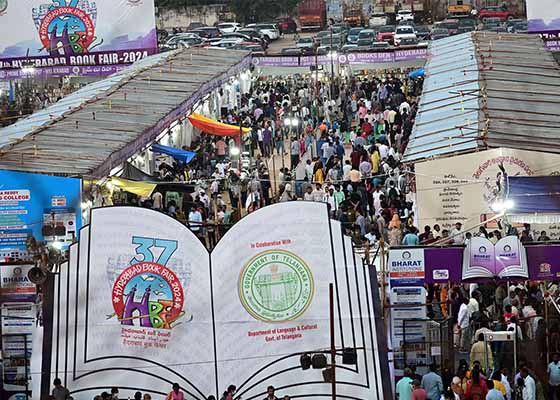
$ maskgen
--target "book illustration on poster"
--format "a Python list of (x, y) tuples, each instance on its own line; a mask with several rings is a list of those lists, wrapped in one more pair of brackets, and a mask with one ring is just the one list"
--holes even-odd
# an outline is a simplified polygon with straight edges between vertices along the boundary
[(472, 237), (466, 247), (463, 262), (462, 279), (491, 278), (503, 279), (514, 278), (528, 278), (528, 269), (525, 248), (516, 236), (506, 236), (494, 244), (486, 238), (482, 237)]
[(358, 276), (370, 271), (354, 261), (354, 251), (335, 221), (330, 221), (325, 204), (296, 202), (274, 205), (254, 212), (232, 227), (210, 254), (195, 235), (183, 225), (162, 213), (137, 207), (111, 207), (92, 210), (91, 223), (80, 231), (80, 241), (71, 247), (69, 263), (62, 268), (55, 283), (54, 345), (47, 350), (51, 357), (51, 380), (61, 376), (64, 385), (75, 391), (74, 399), (91, 398), (99, 386), (138, 390), (158, 396), (167, 391), (169, 382), (178, 382), (189, 397), (202, 400), (210, 394), (220, 394), (228, 384), (237, 384), (239, 395), (247, 399), (265, 397), (263, 379), (293, 396), (306, 396), (319, 384), (325, 384), (319, 370), (302, 374), (298, 359), (303, 352), (320, 352), (329, 347), (328, 284), (335, 281), (339, 314), (337, 321), (337, 347), (356, 348), (358, 365), (337, 370), (337, 380), (344, 381), (339, 394), (359, 399), (384, 396), (378, 348), (379, 333), (375, 330), (373, 296), (364, 296), (349, 288), (365, 285), (368, 294), (373, 289), (370, 278), (358, 280)]

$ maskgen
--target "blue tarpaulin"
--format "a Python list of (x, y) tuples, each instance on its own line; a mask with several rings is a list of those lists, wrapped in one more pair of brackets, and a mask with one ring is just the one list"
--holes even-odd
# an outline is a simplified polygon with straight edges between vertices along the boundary
[(158, 144), (154, 144), (151, 148), (152, 152), (164, 154), (168, 155), (172, 157), (177, 160), (181, 161), (187, 164), (194, 159), (197, 153), (193, 152), (184, 150)]
[(560, 176), (513, 176), (508, 178), (508, 192), (507, 199), (514, 201), (514, 207), (510, 212), (517, 214), (560, 214)]
[(409, 77), (412, 78), (416, 78), (424, 76), (425, 73), (424, 68), (419, 68), (409, 73)]

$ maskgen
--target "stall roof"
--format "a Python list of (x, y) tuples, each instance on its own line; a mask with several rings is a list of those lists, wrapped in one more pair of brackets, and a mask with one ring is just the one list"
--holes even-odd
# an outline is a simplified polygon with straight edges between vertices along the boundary
[(249, 67), (251, 59), (247, 52), (230, 50), (194, 48), (159, 54), (149, 57), (118, 73), (98, 82), (88, 85), (51, 106), (0, 130), (0, 169), (5, 169), (76, 176), (100, 177), (108, 174), (112, 168), (119, 165), (151, 142), (171, 123), (185, 114), (205, 96), (233, 76)]
[(404, 161), (417, 161), (433, 157), (447, 156), (482, 149), (502, 147), (560, 153), (560, 116), (557, 112), (560, 102), (560, 68), (537, 35), (473, 32), (431, 42), (430, 55), (426, 68), (426, 77), (415, 125), (404, 157)]

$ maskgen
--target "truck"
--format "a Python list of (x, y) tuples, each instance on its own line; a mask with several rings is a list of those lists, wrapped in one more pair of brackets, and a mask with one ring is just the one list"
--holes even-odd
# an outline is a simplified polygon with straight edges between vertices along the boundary
[(457, 17), (470, 16), (473, 9), (473, 0), (448, 0), (447, 12), (449, 18)]
[(346, 4), (344, 8), (344, 22), (354, 27), (363, 25), (362, 5), (357, 3), (352, 4)]
[(326, 4), (324, 0), (303, 0), (298, 6), (298, 18), (301, 30), (322, 30), (326, 25)]
[(335, 22), (342, 22), (343, 20), (343, 4), (342, 0), (328, 0), (326, 4), (327, 8), (326, 15), (327, 13), (327, 19), (328, 21), (332, 20)]

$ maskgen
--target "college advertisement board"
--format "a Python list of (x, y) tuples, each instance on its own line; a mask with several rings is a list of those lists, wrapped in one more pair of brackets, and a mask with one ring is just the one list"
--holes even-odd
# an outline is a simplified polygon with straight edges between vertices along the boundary
[(560, 31), (560, 0), (526, 0), (526, 4), (528, 25), (528, 29), (529, 33), (552, 33)]
[(135, 207), (112, 207), (91, 210), (91, 223), (80, 230), (80, 241), (70, 247), (70, 261), (62, 266), (55, 282), (53, 335), (59, 338), (58, 345), (48, 349), (51, 368), (50, 382), (58, 375), (77, 399), (89, 399), (102, 387), (119, 386), (124, 396), (138, 390), (160, 396), (170, 390), (169, 382), (178, 382), (190, 398), (205, 399), (209, 394), (218, 395), (230, 384), (237, 385), (239, 394), (245, 398), (263, 397), (268, 383), (278, 387), (279, 394), (304, 395), (328, 388), (319, 370), (302, 371), (298, 360), (302, 352), (321, 352), (330, 346), (328, 285), (335, 282), (337, 311), (337, 347), (353, 347), (358, 351), (358, 367), (341, 370), (337, 378), (347, 383), (339, 388), (340, 394), (364, 399), (379, 395), (382, 385), (369, 272), (356, 259), (350, 244), (341, 235), (340, 226), (330, 225), (326, 204), (293, 202), (273, 205), (252, 213), (230, 229), (210, 255), (195, 235), (177, 221), (162, 213)]
[(529, 176), (534, 175), (549, 175), (560, 171), (560, 155), (529, 151), (502, 148), (422, 162), (415, 164), (418, 213), (420, 226), (439, 224), (441, 228), (451, 230), (456, 222), (461, 222), (464, 228), (475, 225), (485, 216), (492, 213), (491, 204), (495, 201), (499, 185), (504, 185), (499, 165), (503, 165), (508, 175), (512, 176), (517, 175)]
[(39, 174), (26, 173), (4, 170), (0, 170), (0, 260), (6, 260), (10, 259), (21, 260), (27, 257), (26, 239), (30, 234), (38, 241), (54, 242), (58, 241), (68, 245), (74, 240), (81, 225), (81, 179), (58, 177)]
[(0, 301), (4, 302), (11, 301), (36, 301), (36, 285), (31, 282), (28, 278), (28, 273), (34, 266), (33, 264), (19, 265), (4, 264), (0, 266)]
[(38, 74), (64, 75), (69, 71), (76, 76), (87, 71), (88, 74), (109, 74), (116, 71), (118, 65), (130, 64), (157, 52), (157, 40), (155, 23), (154, 0), (0, 0), (0, 79), (5, 78), (13, 79), (26, 74), (22, 69), (30, 60), (38, 68), (46, 69)]

